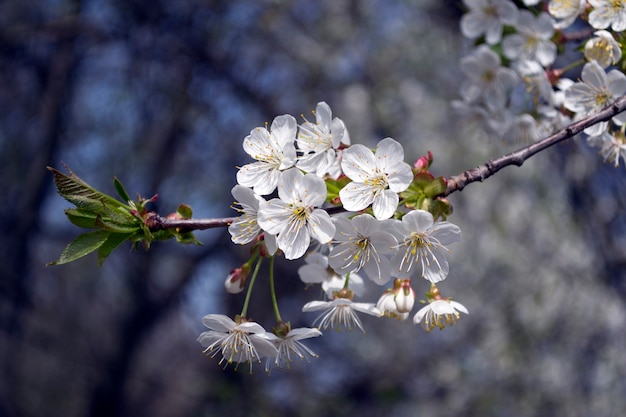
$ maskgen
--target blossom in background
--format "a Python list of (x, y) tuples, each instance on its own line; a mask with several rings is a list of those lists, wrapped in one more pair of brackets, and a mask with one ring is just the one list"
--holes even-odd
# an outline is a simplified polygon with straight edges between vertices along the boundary
[(615, 167), (619, 167), (619, 162), (620, 156), (626, 163), (626, 140), (622, 131), (612, 134), (605, 132), (597, 136), (592, 136), (587, 139), (588, 143), (595, 147), (600, 148), (600, 153), (606, 162), (612, 163)]
[(336, 271), (342, 274), (363, 270), (370, 279), (381, 285), (387, 282), (391, 277), (389, 267), (389, 262), (386, 256), (394, 253), (397, 241), (393, 235), (383, 229), (380, 222), (368, 214), (362, 214), (350, 219), (343, 217), (335, 220), (336, 232), (333, 241), (333, 247), (329, 255), (329, 264)]
[(398, 205), (399, 200), (398, 193), (406, 190), (413, 179), (413, 174), (410, 166), (404, 160), (404, 152), (402, 146), (390, 137), (379, 141), (375, 153), (366, 147), (359, 144), (353, 145), (344, 151), (341, 166), (346, 176), (353, 181), (341, 189), (339, 195), (344, 208), (349, 211), (360, 211), (372, 204), (373, 213), (378, 220), (390, 218), (394, 213)]
[(251, 157), (257, 161), (243, 166), (238, 170), (237, 179), (238, 184), (248, 187), (253, 188), (255, 193), (262, 195), (270, 194), (275, 190), (282, 171), (294, 166), (296, 159), (295, 138), (296, 140), (297, 124), (295, 118), (289, 115), (284, 115), (274, 118), (269, 131), (264, 127), (258, 127), (252, 130), (248, 136), (244, 139), (243, 148)]
[(626, 30), (626, 0), (587, 0), (593, 9), (589, 14), (589, 24), (596, 29), (605, 29), (610, 26), (615, 32), (621, 32)]
[(383, 313), (373, 304), (369, 303), (355, 303), (349, 298), (336, 298), (331, 301), (313, 301), (304, 305), (302, 311), (309, 312), (325, 310), (319, 317), (315, 319), (314, 324), (318, 323), (318, 329), (336, 328), (340, 332), (343, 328), (347, 331), (357, 328), (365, 333), (362, 323), (356, 313), (359, 312), (371, 315), (379, 318)]
[(400, 277), (408, 277), (416, 274), (433, 283), (439, 282), (447, 277), (449, 271), (449, 267), (446, 255), (449, 251), (446, 246), (460, 241), (461, 232), (459, 227), (446, 221), (435, 222), (431, 213), (423, 210), (415, 210), (404, 215), (401, 221), (395, 222), (395, 232), (398, 239), (398, 252), (391, 261), (393, 274)]
[(278, 348), (265, 337), (266, 332), (262, 326), (254, 322), (241, 319), (237, 323), (227, 316), (219, 314), (210, 314), (203, 317), (203, 324), (211, 330), (201, 333), (197, 340), (206, 348), (202, 352), (214, 358), (218, 353), (222, 356), (219, 363), (249, 363), (251, 373), (252, 371), (252, 361), (260, 362), (262, 357), (276, 357)]
[(322, 243), (328, 243), (332, 238), (335, 232), (335, 227), (326, 211), (314, 208), (320, 206), (324, 203), (326, 196), (326, 188), (325, 181), (313, 174), (304, 174), (299, 170), (295, 168), (284, 172), (281, 176), (278, 185), (278, 192), (279, 198), (275, 198), (260, 206), (257, 220), (261, 228), (270, 234), (277, 235), (277, 245), (284, 252), (286, 259), (296, 259), (302, 256), (308, 248), (312, 237)]
[[(584, 65), (581, 77), (582, 81), (573, 84), (564, 92), (564, 106), (568, 109), (577, 113), (577, 117), (581, 118), (597, 112), (609, 105), (617, 98), (626, 93), (626, 75), (618, 70), (612, 70), (607, 74), (601, 66), (594, 60)], [(608, 121), (599, 123), (584, 130), (585, 133), (590, 136), (598, 136), (605, 132), (608, 126)], [(623, 125), (626, 121), (626, 113), (620, 113), (612, 118), (613, 122), (619, 125)]]
[[(318, 252), (311, 252), (305, 258), (305, 264), (298, 269), (300, 280), (306, 284), (320, 284), (328, 298), (332, 298), (334, 292), (341, 290), (345, 284), (346, 277), (335, 272), (328, 264), (328, 257)], [(365, 287), (363, 279), (355, 273), (351, 273), (349, 279), (349, 288), (355, 295), (359, 296), (363, 295), (365, 291)]]
[(557, 29), (563, 29), (571, 25), (584, 10), (587, 4), (586, 0), (551, 0), (548, 6), (549, 13), (556, 19), (553, 25)]
[(542, 138), (541, 132), (538, 130), (537, 121), (533, 116), (527, 113), (523, 113), (514, 117), (510, 122), (504, 134), (504, 138), (511, 143), (522, 144), (528, 144), (536, 142)]
[(316, 328), (301, 328), (291, 329), (287, 324), (288, 332), (284, 335), (277, 335), (273, 333), (266, 333), (263, 337), (273, 343), (276, 349), (276, 357), (267, 357), (265, 369), (269, 373), (272, 363), (281, 370), (283, 367), (289, 368), (292, 361), (296, 358), (305, 359), (308, 361), (308, 357), (318, 357), (317, 354), (301, 342), (302, 340), (320, 336), (322, 335), (321, 331)]
[(551, 41), (554, 31), (552, 20), (548, 14), (542, 13), (537, 16), (527, 10), (520, 11), (515, 27), (518, 32), (507, 36), (502, 40), (502, 46), (504, 54), (507, 58), (515, 60), (535, 60), (545, 67), (553, 63), (556, 57), (557, 49), (556, 45)]
[(555, 95), (553, 87), (544, 68), (537, 61), (523, 60), (515, 63), (514, 67), (517, 72), (523, 81), (526, 92), (535, 108), (539, 108), (543, 105), (551, 107), (555, 105)]
[(508, 0), (462, 0), (469, 10), (461, 19), (460, 24), (462, 34), (467, 38), (474, 39), (484, 34), (486, 43), (493, 45), (500, 42), (502, 35), (503, 25), (514, 25), (517, 19), (518, 13), (518, 9), (514, 3)]
[(300, 129), (296, 140), (299, 150), (304, 154), (297, 160), (297, 166), (307, 172), (315, 173), (321, 177), (327, 174), (336, 180), (341, 174), (341, 167), (339, 159), (340, 154), (339, 149), (341, 145), (350, 145), (350, 137), (347, 129), (343, 121), (337, 117), (333, 118), (331, 110), (327, 103), (323, 102), (318, 102), (315, 113), (316, 123), (307, 121), (300, 125)]
[(486, 45), (482, 45), (474, 50), (472, 54), (461, 59), (461, 69), (467, 78), (462, 85), (460, 93), (466, 103), (475, 103), (482, 99), (489, 110), (496, 111), (500, 110), (506, 106), (509, 91), (514, 87), (518, 79), (517, 74), (510, 68), (502, 67), (500, 57)]
[(439, 299), (431, 302), (417, 312), (413, 320), (415, 324), (421, 323), (422, 327), (428, 332), (438, 326), (441, 331), (446, 325), (454, 325), (460, 318), (459, 312), (469, 314), (467, 309), (461, 304), (455, 301), (444, 299)]
[(621, 59), (622, 53), (620, 45), (614, 38), (612, 34), (605, 30), (600, 30), (593, 33), (597, 36), (585, 42), (584, 56), (589, 61), (595, 60), (603, 68), (616, 64)]

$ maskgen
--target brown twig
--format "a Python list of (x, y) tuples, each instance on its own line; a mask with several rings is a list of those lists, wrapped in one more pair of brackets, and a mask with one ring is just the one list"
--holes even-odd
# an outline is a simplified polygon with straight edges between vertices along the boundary
[[(593, 115), (580, 120), (562, 129), (553, 135), (513, 152), (491, 160), (475, 168), (466, 171), (458, 175), (450, 177), (447, 182), (447, 189), (438, 196), (445, 197), (455, 192), (463, 190), (468, 184), (479, 181), (481, 182), (490, 177), (503, 168), (511, 165), (522, 166), (525, 161), (537, 153), (562, 141), (573, 137), (585, 129), (598, 123), (610, 120), (613, 116), (626, 110), (626, 96), (621, 96), (612, 105)], [(154, 230), (176, 228), (187, 231), (208, 229), (229, 226), (237, 217), (206, 219), (192, 219), (182, 220), (170, 219), (157, 216), (152, 219), (154, 223), (148, 226)], [(342, 207), (331, 207), (326, 210), (331, 214), (343, 211)]]

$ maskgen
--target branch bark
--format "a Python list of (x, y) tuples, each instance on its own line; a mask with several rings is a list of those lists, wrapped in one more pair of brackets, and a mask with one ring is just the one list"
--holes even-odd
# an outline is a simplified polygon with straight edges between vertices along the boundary
[[(505, 167), (513, 165), (522, 166), (525, 161), (534, 155), (560, 142), (573, 137), (589, 127), (608, 120), (620, 113), (626, 111), (626, 96), (622, 96), (611, 105), (596, 114), (589, 116), (567, 126), (556, 133), (546, 138), (513, 152), (488, 161), (484, 164), (451, 177), (447, 180), (447, 189), (438, 196), (445, 197), (457, 191), (461, 191), (468, 185), (477, 181), (481, 182), (490, 177)], [(212, 228), (228, 227), (237, 217), (221, 218), (176, 220), (157, 216), (152, 219), (151, 228), (160, 229), (178, 228), (184, 230), (204, 230)], [(341, 207), (332, 207), (326, 210), (332, 214), (342, 211)]]

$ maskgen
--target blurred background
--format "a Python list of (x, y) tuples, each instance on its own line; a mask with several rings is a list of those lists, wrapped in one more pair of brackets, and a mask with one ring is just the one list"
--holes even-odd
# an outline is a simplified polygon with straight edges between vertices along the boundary
[[(91, 185), (113, 195), (113, 176), (119, 177), (131, 195), (161, 196), (153, 208), (164, 216), (186, 202), (199, 218), (230, 216), (236, 168), (250, 161), (240, 145), (250, 130), (284, 113), (310, 118), (317, 102), (325, 100), (348, 127), (353, 142), (371, 146), (388, 135), (404, 144), (407, 163), (432, 150), (435, 175), (452, 176), (520, 146), (495, 140), (460, 121), (449, 109), (462, 81), (458, 61), (470, 48), (458, 32), (461, 2), (434, 0), (205, 0), (7, 1), (0, 3), (0, 225), (0, 417), (150, 416), (155, 417), (210, 416), (626, 416), (626, 172), (606, 164), (580, 140), (572, 140), (543, 152), (519, 168), (507, 168), (489, 180), (449, 196), (456, 212), (448, 219), (461, 227), (464, 241), (452, 248), (450, 276), (439, 288), (465, 305), (471, 313), (453, 327), (429, 333), (409, 322), (364, 318), (367, 334), (330, 332), (307, 344), (321, 357), (267, 377), (262, 368), (222, 369), (215, 358), (204, 357), (196, 338), (203, 329), (201, 318), (208, 313), (238, 314), (244, 296), (226, 294), (222, 286), (227, 273), (247, 259), (247, 249), (231, 244), (226, 229), (197, 232), (202, 247), (182, 247), (173, 242), (155, 243), (149, 252), (118, 249), (99, 269), (94, 255), (64, 266), (46, 267), (82, 231), (69, 223), (62, 211), (70, 205), (56, 194), (47, 165), (60, 168), (63, 161)], [(321, 297), (317, 288), (305, 290), (296, 273), (299, 263), (278, 262), (279, 301), (283, 317), (297, 327), (310, 325), (315, 316), (299, 312), (304, 303)], [(274, 324), (266, 289), (260, 277), (249, 314), (268, 329)], [(415, 283), (420, 295), (429, 289), (422, 283)]]

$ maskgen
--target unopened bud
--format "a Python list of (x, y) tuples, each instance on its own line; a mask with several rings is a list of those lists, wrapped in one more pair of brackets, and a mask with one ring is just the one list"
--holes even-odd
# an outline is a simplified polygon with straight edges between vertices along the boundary
[(414, 168), (419, 172), (426, 172), (432, 163), (433, 159), (432, 151), (428, 151), (427, 155), (419, 157), (414, 164)]
[(242, 267), (236, 268), (231, 271), (227, 277), (225, 284), (225, 288), (228, 293), (235, 294), (240, 293), (244, 288), (248, 278), (250, 271), (250, 267), (245, 263)]
[(396, 308), (399, 313), (408, 313), (412, 310), (415, 301), (416, 295), (413, 289), (412, 290), (410, 279), (406, 279), (401, 281), (401, 286), (399, 290), (394, 290), (394, 300)]

